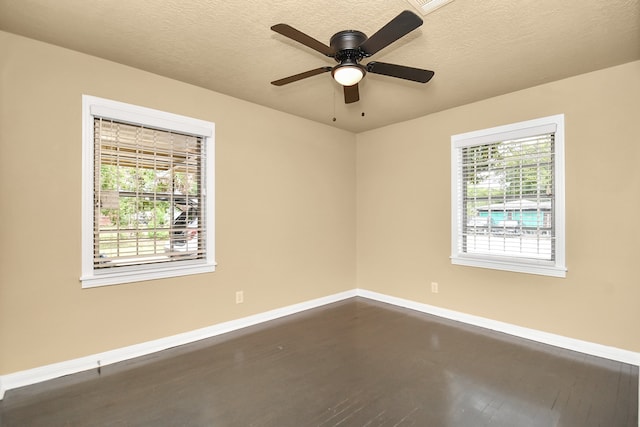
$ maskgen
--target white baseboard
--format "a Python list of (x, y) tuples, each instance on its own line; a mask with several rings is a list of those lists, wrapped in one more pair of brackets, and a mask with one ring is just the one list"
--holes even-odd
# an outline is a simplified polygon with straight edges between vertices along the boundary
[(640, 366), (640, 353), (562, 336), (489, 319), (413, 301), (365, 290), (357, 289), (357, 295), (367, 298), (414, 310), (425, 313), (479, 327), (554, 346), (587, 354), (633, 365)]
[(403, 307), (460, 322), (571, 350), (630, 364), (640, 366), (640, 353), (630, 351), (574, 339), (467, 314), (361, 289), (355, 289), (340, 293), (285, 307), (184, 333), (122, 348), (0, 376), (0, 400), (4, 397), (6, 391), (17, 388), (131, 359), (237, 330), (353, 297), (358, 296)]
[(6, 391), (17, 388), (84, 371), (154, 353), (159, 351), (209, 338), (286, 316), (346, 299), (357, 296), (356, 289), (280, 308), (235, 320), (222, 323), (176, 335), (100, 353), (0, 376), (0, 399), (3, 399)]

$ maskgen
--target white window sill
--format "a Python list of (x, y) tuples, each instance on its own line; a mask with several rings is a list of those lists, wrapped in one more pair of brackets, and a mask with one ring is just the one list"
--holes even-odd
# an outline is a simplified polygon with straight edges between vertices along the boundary
[(195, 264), (183, 265), (153, 265), (152, 269), (140, 267), (122, 271), (123, 267), (114, 272), (104, 270), (100, 271), (96, 271), (91, 275), (81, 277), (82, 288), (89, 288), (151, 280), (197, 274), (215, 272), (216, 263), (200, 263)]
[(499, 258), (493, 259), (472, 257), (468, 256), (451, 256), (451, 263), (455, 265), (459, 265), (499, 270), (547, 276), (565, 278), (567, 270), (566, 267), (555, 265), (551, 263), (541, 263), (521, 261), (520, 262), (509, 259), (501, 259)]

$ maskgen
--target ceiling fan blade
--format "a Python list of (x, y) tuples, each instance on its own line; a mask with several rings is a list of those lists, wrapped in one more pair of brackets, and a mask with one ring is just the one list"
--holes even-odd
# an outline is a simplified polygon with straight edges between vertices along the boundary
[(286, 24), (277, 24), (271, 27), (272, 30), (319, 52), (324, 55), (331, 57), (335, 56), (335, 51), (330, 47), (319, 41)]
[(427, 83), (435, 74), (433, 71), (382, 62), (374, 62), (367, 63), (366, 67), (368, 72), (409, 80), (421, 83)]
[(423, 24), (423, 20), (413, 12), (405, 10), (389, 22), (360, 45), (360, 49), (366, 56), (370, 56), (407, 34)]
[(280, 86), (294, 82), (326, 72), (331, 71), (332, 67), (324, 66), (326, 67), (322, 67), (304, 72), (271, 82), (272, 85)]
[(344, 92), (345, 104), (353, 103), (359, 101), (359, 91), (358, 84), (355, 84), (351, 86), (344, 86)]

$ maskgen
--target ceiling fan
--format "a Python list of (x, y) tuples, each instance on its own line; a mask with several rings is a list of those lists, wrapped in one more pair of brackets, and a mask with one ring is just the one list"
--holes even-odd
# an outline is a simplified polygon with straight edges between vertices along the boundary
[(421, 83), (426, 83), (435, 75), (433, 71), (388, 63), (372, 61), (365, 65), (360, 63), (363, 59), (369, 57), (409, 33), (423, 24), (422, 19), (413, 12), (406, 10), (398, 15), (370, 37), (359, 31), (353, 30), (346, 30), (338, 32), (331, 37), (329, 46), (286, 24), (276, 24), (270, 28), (276, 32), (336, 60), (339, 64), (333, 67), (325, 66), (270, 82), (274, 85), (280, 86), (331, 71), (332, 77), (343, 86), (345, 103), (349, 104), (359, 100), (359, 93), (358, 84), (367, 72), (414, 81)]

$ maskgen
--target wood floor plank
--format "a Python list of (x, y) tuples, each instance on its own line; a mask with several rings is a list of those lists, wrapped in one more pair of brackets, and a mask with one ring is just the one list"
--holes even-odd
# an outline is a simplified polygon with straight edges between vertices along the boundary
[(141, 358), (7, 392), (0, 406), (0, 426), (253, 426), (276, 427), (323, 426), (389, 426), (522, 427), (577, 426), (637, 427), (638, 423), (638, 367), (560, 349), (360, 298), (351, 299)]

